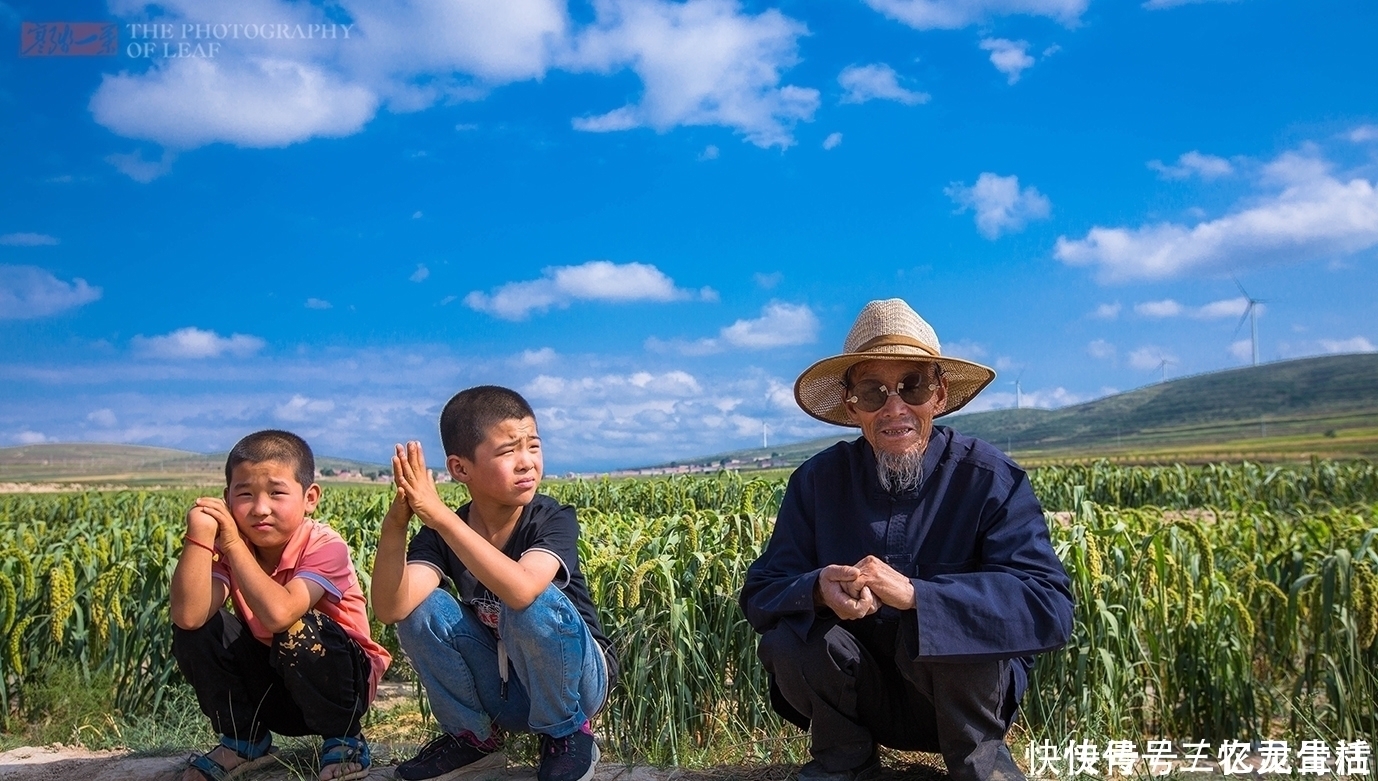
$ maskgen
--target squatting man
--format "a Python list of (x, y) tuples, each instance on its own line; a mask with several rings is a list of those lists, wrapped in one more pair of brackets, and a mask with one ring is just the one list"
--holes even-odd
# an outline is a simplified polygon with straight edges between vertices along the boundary
[(1062, 647), (1072, 631), (1072, 602), (1068, 577), (1051, 545), (1046, 522), (1024, 471), (992, 445), (933, 423), (935, 418), (958, 410), (995, 378), (989, 367), (942, 355), (936, 332), (901, 299), (869, 302), (845, 339), (843, 352), (809, 366), (795, 382), (795, 399), (807, 414), (829, 423), (860, 428), (862, 436), (820, 452), (792, 473), (768, 548), (750, 568), (739, 600), (751, 625), (762, 634), (758, 653), (771, 679), (771, 704), (783, 717), (809, 731), (812, 760), (800, 770), (800, 781), (860, 781), (877, 777), (881, 768), (876, 746), (941, 753), (953, 779), (1024, 779), (1004, 740), (1027, 684), (1034, 654)]

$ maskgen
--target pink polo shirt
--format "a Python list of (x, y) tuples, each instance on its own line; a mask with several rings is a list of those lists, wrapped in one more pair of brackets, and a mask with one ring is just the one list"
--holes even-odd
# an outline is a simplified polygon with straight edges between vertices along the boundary
[[(366, 609), (366, 602), (350, 557), (347, 544), (337, 532), (325, 524), (308, 519), (296, 531), (287, 543), (277, 567), (270, 575), (274, 581), (284, 586), (294, 578), (303, 578), (319, 585), (326, 593), (313, 608), (338, 623), (361, 648), (371, 663), (369, 701), (373, 700), (378, 682), (391, 660), (388, 651), (372, 639)], [(272, 643), (272, 633), (267, 630), (245, 601), (233, 573), (221, 558), (212, 565), (212, 577), (226, 583), (230, 591), (236, 614), (250, 629), (255, 638), (266, 645)]]

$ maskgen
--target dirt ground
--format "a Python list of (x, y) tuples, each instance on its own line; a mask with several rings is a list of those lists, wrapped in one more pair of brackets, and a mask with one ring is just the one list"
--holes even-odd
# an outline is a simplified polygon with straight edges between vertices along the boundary
[[(185, 765), (186, 756), (144, 756), (118, 752), (98, 752), (58, 745), (45, 747), (24, 747), (0, 753), (0, 781), (70, 781), (76, 779), (96, 781), (176, 781)], [(727, 767), (695, 771), (628, 766), (601, 762), (594, 777), (597, 781), (787, 781), (797, 769), (793, 766)], [(241, 777), (248, 781), (295, 781), (303, 777), (296, 768), (309, 766), (312, 758), (298, 752), (284, 756), (282, 765), (260, 770)], [(534, 781), (535, 767), (522, 765), (510, 765), (506, 768), (466, 777), (465, 781)], [(935, 768), (916, 765), (885, 773), (887, 781), (940, 781), (948, 776)], [(370, 781), (392, 778), (392, 766), (380, 765), (366, 778)]]

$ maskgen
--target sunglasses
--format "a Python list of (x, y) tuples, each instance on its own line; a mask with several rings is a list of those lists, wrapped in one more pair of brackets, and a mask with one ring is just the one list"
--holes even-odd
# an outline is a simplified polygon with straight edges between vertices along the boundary
[(863, 380), (851, 386), (851, 395), (844, 400), (860, 410), (869, 413), (878, 411), (887, 403), (890, 396), (898, 395), (904, 403), (913, 406), (918, 406), (927, 402), (939, 386), (937, 381), (924, 372), (915, 372), (902, 378), (893, 391), (877, 380)]

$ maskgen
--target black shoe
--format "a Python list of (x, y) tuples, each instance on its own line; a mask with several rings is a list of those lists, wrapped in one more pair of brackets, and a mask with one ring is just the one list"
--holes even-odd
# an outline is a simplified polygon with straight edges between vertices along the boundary
[(873, 752), (869, 759), (860, 766), (850, 770), (836, 771), (827, 771), (817, 760), (813, 760), (804, 765), (797, 774), (797, 781), (871, 781), (879, 777), (882, 769), (878, 754)]
[(466, 731), (458, 736), (442, 734), (421, 748), (415, 757), (400, 764), (394, 770), (394, 776), (405, 781), (450, 781), (480, 770), (505, 767), (506, 757), (500, 752), (501, 742), (496, 734), (485, 741), (479, 742), (472, 733)]
[(545, 734), (540, 735), (541, 756), (537, 776), (538, 781), (587, 781), (592, 778), (600, 753), (594, 737), (587, 722), (570, 736), (555, 738)]

